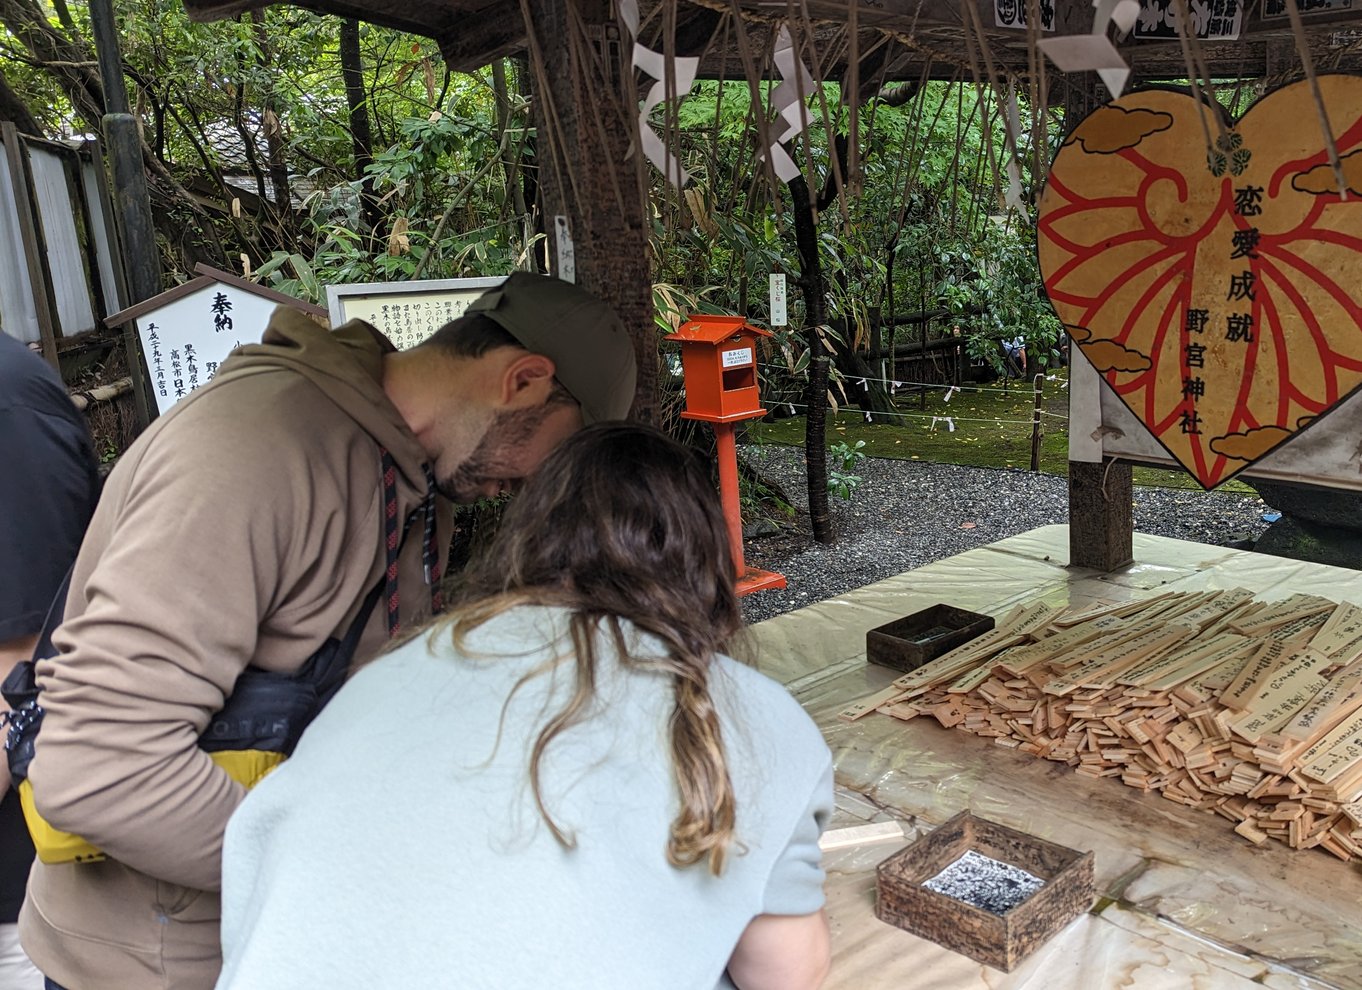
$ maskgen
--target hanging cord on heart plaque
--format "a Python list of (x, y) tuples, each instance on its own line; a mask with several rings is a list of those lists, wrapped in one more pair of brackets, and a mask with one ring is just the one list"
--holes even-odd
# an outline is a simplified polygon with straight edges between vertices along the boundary
[(964, 4), (964, 10), (969, 21), (965, 33), (966, 44), (979, 102), (983, 107), (986, 102), (978, 62), (982, 58), (990, 89), (997, 104), (1000, 117), (1004, 120), (1005, 151), (1007, 159), (1002, 169), (997, 168), (997, 160), (1002, 157), (993, 146), (989, 136), (991, 131), (988, 110), (984, 110), (984, 128), (986, 152), (994, 161), (995, 175), (1006, 174), (1008, 182), (1005, 197), (1006, 207), (1017, 210), (1022, 217), (1029, 216), (1021, 184), (1017, 137), (1008, 121), (1006, 100), (999, 87), (991, 50), (988, 44), (979, 15), (973, 4)]
[[(1032, 172), (1032, 187), (1039, 190), (1048, 177), (1049, 161), (1049, 148), (1047, 136), (1048, 106), (1048, 79), (1044, 57), (1040, 53), (1039, 43), (1044, 29), (1040, 0), (1026, 0), (1029, 91), (1032, 112), (1031, 135), (1033, 161)], [(1009, 110), (1010, 120), (1016, 116), (1016, 102), (1014, 93), (1009, 93)]]
[(1314, 67), (1313, 60), (1301, 21), (1297, 0), (1284, 0), (1291, 25), (1293, 36), (1305, 74), (1311, 88), (1325, 142), (1326, 149), (1338, 188), (1341, 201), (1348, 201), (1348, 189), (1333, 133)]
[[(1214, 162), (1218, 145), (1225, 145), (1224, 151), (1228, 151), (1228, 130), (1220, 112), (1212, 115), (1217, 127), (1217, 138), (1212, 138), (1207, 118), (1214, 95), (1204, 91), (1200, 81), (1201, 76), (1197, 69), (1197, 61), (1193, 51), (1197, 41), (1192, 33), (1192, 21), (1186, 0), (1174, 0), (1175, 22), (1188, 79), (1194, 95), (1200, 124), (1202, 129), (1207, 151), (1206, 159), (1209, 167)], [(1207, 75), (1207, 87), (1211, 83)]]

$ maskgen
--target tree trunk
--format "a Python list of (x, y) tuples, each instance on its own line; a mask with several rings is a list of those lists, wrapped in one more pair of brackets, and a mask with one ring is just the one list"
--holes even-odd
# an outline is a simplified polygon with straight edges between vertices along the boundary
[(819, 329), (826, 324), (826, 292), (817, 243), (817, 224), (814, 204), (802, 173), (788, 183), (800, 266), (799, 282), (804, 296), (808, 323), (809, 381), (806, 397), (806, 468), (811, 528), (815, 541), (824, 544), (835, 543), (836, 536), (829, 508), (826, 436), (826, 419), (830, 360)]
[[(856, 348), (853, 329), (845, 323), (837, 328), (844, 338), (844, 344), (834, 352), (833, 358), (849, 394), (849, 398), (873, 416), (894, 413), (892, 400), (873, 359), (869, 362)], [(816, 204), (816, 214), (820, 214), (836, 202), (838, 194), (837, 175), (849, 176), (849, 160), (850, 140), (848, 135), (836, 134), (833, 141), (833, 153), (838, 166), (831, 169)], [(872, 353), (878, 345), (878, 328), (872, 323)], [(816, 223), (815, 219), (815, 248), (816, 244)]]
[[(100, 133), (105, 109), (103, 92), (92, 47), (84, 38), (64, 36), (50, 23), (38, 4), (20, 0), (0, 0), (0, 20), (61, 87), (72, 106), (91, 132)], [(207, 214), (158, 159), (150, 146), (142, 139), (141, 150), (157, 231), (180, 257), (180, 267), (191, 272), (196, 261), (206, 261), (222, 267), (225, 262), (225, 253)]]
[(41, 126), (24, 101), (12, 88), (2, 72), (0, 72), (0, 120), (7, 120), (13, 122), (20, 133), (35, 137), (44, 137)]
[[(538, 150), (538, 133), (536, 128), (527, 127), (527, 133), (519, 151), (518, 165), (520, 178), (519, 197), (516, 201), (518, 213), (526, 218), (524, 224), (524, 242), (527, 246), (538, 236), (545, 236), (544, 217), (545, 210), (539, 183)], [(515, 59), (515, 75), (519, 96), (534, 107), (534, 86), (528, 61), (523, 55)], [(541, 246), (531, 252), (534, 269), (542, 273), (547, 270), (547, 249)], [(534, 119), (538, 118), (538, 110), (534, 109)]]
[(360, 191), (360, 213), (362, 226), (372, 240), (369, 250), (378, 251), (377, 241), (384, 223), (384, 214), (373, 191), (373, 177), (367, 172), (373, 160), (372, 154), (373, 144), (363, 72), (358, 20), (345, 19), (340, 26), (340, 56), (349, 117), (349, 127), (352, 140), (354, 177)]
[[(292, 202), (291, 185), (281, 124), (278, 115), (278, 100), (272, 83), (266, 83), (261, 96), (262, 122), (266, 143), (267, 165), (275, 214), (275, 220), (281, 235), (281, 247), (288, 248), (293, 243), (296, 227)], [(264, 11), (255, 10), (251, 14), (259, 55), (259, 65), (265, 72), (266, 78), (272, 78), (272, 55)]]
[(537, 75), (534, 100), (538, 138), (537, 157), (555, 272), (559, 272), (556, 216), (567, 218), (577, 283), (612, 305), (632, 337), (639, 369), (633, 418), (650, 424), (658, 421), (658, 352), (645, 207), (646, 188), (637, 151), (631, 152), (631, 139), (636, 132), (637, 108), (626, 96), (619, 43), (613, 35), (616, 23), (605, 0), (528, 0), (529, 44)]
[(497, 59), (492, 62), (492, 86), (497, 109), (496, 133), (500, 147), (505, 150), (502, 163), (505, 185), (501, 214), (504, 220), (514, 208), (516, 215), (524, 215), (523, 191), (519, 181), (517, 164), (519, 153), (519, 142), (515, 142), (516, 147), (512, 154), (512, 143), (507, 134), (512, 122), (513, 109), (510, 97), (505, 59)]

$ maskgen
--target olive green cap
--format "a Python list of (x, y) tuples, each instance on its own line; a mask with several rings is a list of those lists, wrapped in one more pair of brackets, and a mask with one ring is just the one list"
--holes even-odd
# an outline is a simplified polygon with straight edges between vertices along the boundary
[(518, 271), (498, 287), (487, 291), (468, 306), (467, 314), (479, 313), (497, 323), (529, 351), (551, 358), (556, 368), (555, 377), (580, 405), (585, 423), (625, 419), (634, 401), (637, 372), (633, 344), (622, 322), (609, 305), (575, 285), (554, 277)]

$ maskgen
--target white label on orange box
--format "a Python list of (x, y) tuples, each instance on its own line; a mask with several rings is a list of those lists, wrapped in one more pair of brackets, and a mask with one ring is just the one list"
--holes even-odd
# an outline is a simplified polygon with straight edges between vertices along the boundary
[(752, 348), (742, 348), (722, 352), (722, 367), (729, 368), (748, 365), (753, 363), (753, 355), (754, 353)]

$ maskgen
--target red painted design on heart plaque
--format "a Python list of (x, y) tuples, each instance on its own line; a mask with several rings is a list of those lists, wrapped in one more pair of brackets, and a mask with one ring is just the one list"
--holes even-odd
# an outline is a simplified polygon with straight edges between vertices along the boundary
[[(1179, 91), (1136, 91), (1093, 112), (1071, 134), (1055, 159), (1039, 208), (1039, 259), (1047, 294), (1075, 343), (1152, 435), (1207, 489), (1219, 485), (1324, 415), (1362, 385), (1362, 77), (1326, 74), (1319, 79), (1347, 186), (1347, 198), (1340, 196), (1309, 86), (1304, 81), (1267, 94), (1221, 135), (1212, 108)], [(1215, 145), (1207, 154), (1206, 129)]]

